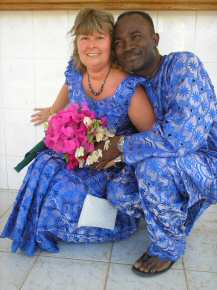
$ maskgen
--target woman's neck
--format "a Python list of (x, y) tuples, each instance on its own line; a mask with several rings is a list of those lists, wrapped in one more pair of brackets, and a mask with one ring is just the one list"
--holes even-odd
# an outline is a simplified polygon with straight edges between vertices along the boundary
[(107, 66), (102, 68), (96, 67), (98, 68), (89, 68), (87, 69), (87, 73), (90, 77), (92, 81), (99, 81), (104, 80), (105, 76), (107, 75), (109, 70), (110, 70), (110, 65)]

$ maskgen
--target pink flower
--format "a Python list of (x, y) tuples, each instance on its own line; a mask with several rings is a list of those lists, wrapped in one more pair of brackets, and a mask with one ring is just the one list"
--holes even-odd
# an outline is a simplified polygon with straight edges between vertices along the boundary
[(78, 167), (79, 165), (79, 164), (78, 160), (74, 158), (74, 155), (68, 155), (67, 169), (72, 170)]
[(106, 127), (107, 125), (107, 119), (105, 117), (101, 117), (103, 118), (100, 118), (101, 123), (103, 127)]
[[(47, 147), (59, 153), (64, 153), (66, 157), (67, 161), (67, 169), (74, 169), (78, 167), (82, 162), (86, 160), (88, 154), (94, 151), (94, 143), (96, 140), (96, 130), (94, 126), (90, 127), (85, 126), (84, 122), (84, 118), (88, 117), (90, 119), (94, 122), (99, 122), (100, 126), (106, 126), (107, 122), (105, 118), (98, 119), (97, 121), (95, 113), (90, 110), (86, 104), (82, 105), (76, 104), (72, 104), (67, 108), (61, 111), (55, 115), (51, 117), (49, 121), (48, 126), (45, 137), (45, 143)], [(84, 148), (85, 153), (83, 158), (76, 159), (75, 154), (76, 150), (80, 147)]]

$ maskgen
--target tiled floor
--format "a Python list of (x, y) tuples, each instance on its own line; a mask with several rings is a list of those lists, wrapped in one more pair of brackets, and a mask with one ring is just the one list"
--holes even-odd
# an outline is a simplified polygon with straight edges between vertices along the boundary
[[(213, 206), (205, 213), (196, 226), (188, 241), (187, 246), (186, 254), (183, 259), (174, 264), (171, 270), (157, 277), (147, 278), (143, 278), (136, 275), (131, 271), (131, 265), (144, 251), (148, 242), (146, 234), (142, 226), (139, 232), (128, 240), (112, 244), (84, 245), (60, 244), (60, 252), (57, 254), (48, 254), (44, 252), (40, 252), (34, 257), (26, 257), (20, 253), (16, 254), (10, 253), (10, 241), (6, 240), (0, 239), (0, 290), (74, 290), (171, 290), (217, 290), (217, 206)], [(16, 193), (12, 191), (0, 190), (0, 230), (2, 229), (9, 213)]]

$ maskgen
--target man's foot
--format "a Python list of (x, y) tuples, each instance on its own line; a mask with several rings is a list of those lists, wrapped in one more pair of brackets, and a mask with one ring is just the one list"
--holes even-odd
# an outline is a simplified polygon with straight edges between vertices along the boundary
[(139, 275), (144, 276), (153, 276), (164, 272), (170, 269), (171, 267), (174, 263), (173, 261), (166, 261), (161, 260), (157, 257), (151, 256), (150, 257), (146, 251), (135, 263), (132, 268), (133, 272)]

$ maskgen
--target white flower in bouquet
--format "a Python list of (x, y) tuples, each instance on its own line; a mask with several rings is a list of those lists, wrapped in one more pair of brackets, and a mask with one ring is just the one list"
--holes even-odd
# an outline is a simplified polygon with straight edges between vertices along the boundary
[(85, 160), (83, 159), (78, 159), (79, 164), (79, 168), (83, 168), (85, 164)]
[(86, 127), (90, 127), (92, 125), (93, 121), (90, 117), (84, 117), (83, 122)]
[(115, 134), (110, 131), (106, 128), (103, 128), (104, 132), (104, 141), (105, 141), (109, 138), (111, 138), (115, 136)]
[(79, 158), (84, 156), (84, 147), (81, 146), (77, 148), (75, 152), (75, 158), (79, 159)]
[(108, 139), (107, 139), (104, 144), (104, 150), (106, 150), (106, 152), (109, 148), (110, 144), (110, 140)]
[(88, 156), (86, 160), (86, 164), (87, 166), (91, 165), (95, 163), (100, 159), (98, 158), (102, 158), (102, 150), (100, 149), (96, 150), (95, 150), (89, 155)]
[(106, 133), (104, 128), (102, 127), (98, 127), (96, 130), (96, 142), (100, 142), (103, 141), (104, 137)]

